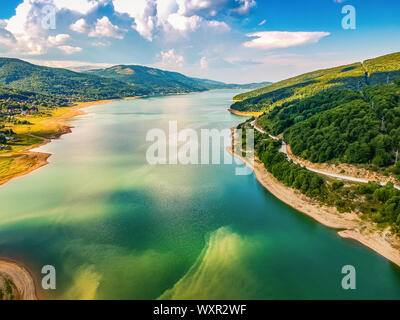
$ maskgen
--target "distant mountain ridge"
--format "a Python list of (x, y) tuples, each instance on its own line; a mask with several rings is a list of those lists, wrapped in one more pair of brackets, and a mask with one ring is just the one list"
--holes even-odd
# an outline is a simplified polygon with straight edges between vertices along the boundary
[(0, 58), (0, 86), (49, 95), (54, 95), (74, 101), (81, 101), (111, 99), (138, 96), (162, 95), (204, 91), (214, 89), (250, 89), (262, 87), (267, 83), (242, 85), (231, 84), (205, 79), (190, 78), (182, 74), (143, 66), (133, 65), (127, 66), (121, 65), (108, 68), (91, 70), (84, 72), (77, 72), (65, 69), (48, 67), (35, 65), (22, 60), (10, 58)]
[(197, 91), (203, 91), (215, 89), (246, 89), (259, 88), (269, 84), (271, 82), (256, 83), (240, 85), (241, 84), (227, 84), (222, 82), (206, 79), (192, 78), (176, 72), (166, 71), (154, 68), (137, 65), (119, 65), (108, 68), (102, 69), (96, 69), (87, 71), (88, 74), (92, 74), (103, 77), (117, 80), (131, 85), (138, 89), (148, 93), (149, 94), (166, 94), (181, 93)]
[(26, 91), (61, 96), (69, 98), (75, 101), (119, 98), (141, 94), (141, 92), (136, 90), (131, 86), (122, 82), (112, 79), (104, 78), (82, 73), (79, 73), (64, 69), (47, 67), (35, 65), (18, 59), (0, 58), (0, 86), (5, 86)]

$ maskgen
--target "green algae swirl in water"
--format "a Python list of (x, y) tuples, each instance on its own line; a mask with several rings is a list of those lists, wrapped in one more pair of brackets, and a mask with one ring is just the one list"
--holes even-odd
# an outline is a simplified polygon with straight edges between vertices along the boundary
[[(146, 161), (146, 133), (153, 128), (167, 129), (169, 120), (177, 120), (179, 128), (206, 128), (227, 129), (244, 120), (225, 111), (238, 91), (216, 91), (197, 94), (115, 102), (87, 109), (88, 114), (72, 119), (73, 133), (42, 147), (41, 151), (52, 153), (50, 164), (28, 175), (14, 180), (0, 188), (0, 256), (23, 262), (40, 280), (42, 265), (54, 265), (57, 271), (57, 289), (53, 291), (39, 290), (40, 296), (46, 298), (89, 299), (385, 299), (400, 298), (400, 269), (359, 243), (338, 237), (335, 230), (328, 229), (277, 200), (257, 182), (254, 176), (235, 176), (236, 165), (180, 165), (150, 166)], [(343, 290), (341, 286), (343, 265), (354, 265), (357, 271), (357, 290)]]

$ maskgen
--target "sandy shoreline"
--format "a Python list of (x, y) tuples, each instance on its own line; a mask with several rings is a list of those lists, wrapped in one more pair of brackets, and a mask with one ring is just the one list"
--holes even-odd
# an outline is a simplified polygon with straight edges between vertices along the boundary
[(251, 116), (257, 117), (261, 115), (263, 113), (261, 112), (243, 112), (231, 109), (227, 109), (229, 112), (238, 116), (249, 117), (253, 117)]
[[(85, 113), (81, 110), (84, 108), (110, 103), (117, 100), (107, 100), (79, 103), (69, 109), (68, 112), (58, 117), (43, 120), (47, 123), (51, 123), (57, 130), (49, 139), (45, 139), (42, 143), (36, 144), (14, 153), (1, 155), (2, 157), (15, 155), (21, 157), (28, 157), (32, 165), (25, 170), (6, 177), (0, 180), (0, 186), (15, 178), (26, 175), (43, 166), (48, 165), (48, 158), (52, 155), (47, 153), (34, 152), (30, 151), (44, 145), (65, 134), (70, 133), (73, 126), (65, 122), (69, 119)], [(0, 280), (1, 280), (5, 277), (13, 282), (18, 292), (18, 299), (27, 300), (38, 300), (36, 292), (34, 279), (27, 269), (20, 264), (9, 260), (0, 259)], [(122, 99), (125, 100), (137, 99), (136, 97)], [(2, 282), (0, 281), (0, 290)]]
[(302, 194), (301, 192), (286, 186), (277, 180), (272, 174), (268, 172), (261, 160), (255, 159), (254, 167), (239, 155), (233, 154), (231, 148), (227, 150), (234, 156), (242, 160), (249, 168), (253, 170), (257, 179), (270, 193), (283, 202), (314, 219), (325, 226), (335, 229), (339, 229), (338, 235), (343, 238), (356, 240), (397, 265), (400, 266), (400, 239), (392, 234), (388, 229), (384, 230), (378, 229), (375, 223), (361, 220), (356, 213), (340, 213), (336, 208), (332, 207), (321, 206), (318, 202), (311, 199)]
[(0, 290), (6, 291), (3, 285), (4, 279), (11, 280), (14, 289), (12, 293), (14, 294), (14, 298), (20, 300), (37, 300), (36, 289), (34, 279), (27, 269), (12, 261), (4, 260), (0, 260)]
[[(0, 155), (0, 157), (7, 157), (14, 156), (18, 157), (15, 164), (17, 166), (18, 164), (23, 162), (28, 163), (27, 167), (21, 171), (13, 173), (4, 177), (0, 178), (0, 186), (15, 178), (23, 176), (28, 174), (48, 164), (48, 158), (52, 155), (47, 153), (33, 152), (30, 150), (38, 148), (51, 142), (52, 140), (60, 138), (62, 135), (70, 133), (73, 126), (67, 123), (66, 121), (74, 117), (85, 114), (82, 109), (92, 106), (101, 105), (116, 101), (115, 99), (113, 100), (106, 100), (78, 103), (74, 106), (69, 108), (68, 112), (60, 116), (43, 120), (41, 124), (52, 126), (55, 130), (48, 139), (44, 139), (43, 142), (30, 146), (22, 150), (15, 152)], [(136, 97), (122, 99), (122, 100), (135, 99), (138, 97)]]
[[(256, 160), (253, 166), (246, 162), (241, 156), (233, 154), (231, 150), (227, 150), (234, 156), (241, 159), (247, 166), (253, 170), (258, 181), (272, 194), (280, 200), (297, 210), (311, 217), (320, 223), (328, 227), (342, 230), (337, 233), (342, 237), (355, 240), (370, 248), (394, 263), (400, 267), (400, 240), (392, 235), (388, 230), (378, 230), (374, 224), (370, 222), (363, 221), (354, 213), (339, 213), (336, 208), (321, 206), (315, 201), (309, 198), (297, 191), (284, 185), (274, 178), (272, 174), (268, 172), (260, 161)], [(122, 99), (106, 100), (80, 103), (70, 108), (68, 112), (58, 117), (48, 119), (44, 120), (50, 122), (59, 129), (54, 135), (40, 143), (19, 151), (14, 154), (30, 157), (34, 164), (24, 171), (8, 177), (0, 181), (0, 185), (4, 184), (12, 179), (28, 174), (37, 169), (48, 164), (48, 159), (52, 154), (33, 152), (30, 150), (40, 147), (65, 134), (70, 133), (73, 126), (67, 123), (67, 120), (79, 115), (86, 114), (81, 110), (91, 106), (95, 106), (113, 102), (117, 100), (125, 100), (136, 99), (140, 97), (134, 97)], [(37, 298), (34, 279), (27, 269), (15, 262), (0, 259), (0, 280), (2, 274), (8, 276), (14, 283), (18, 291), (20, 299), (29, 300), (36, 300)], [(229, 109), (231, 113), (241, 116), (257, 116), (257, 113), (244, 113)]]

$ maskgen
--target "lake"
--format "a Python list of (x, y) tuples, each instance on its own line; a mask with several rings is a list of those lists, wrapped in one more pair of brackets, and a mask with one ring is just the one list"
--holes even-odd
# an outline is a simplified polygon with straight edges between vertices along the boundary
[[(42, 265), (53, 265), (57, 272), (57, 289), (52, 291), (39, 290), (42, 297), (61, 299), (350, 299), (400, 299), (400, 268), (355, 241), (340, 238), (334, 230), (325, 227), (279, 201), (260, 185), (253, 174), (242, 176), (235, 175), (236, 164), (206, 165), (149, 165), (146, 159), (146, 152), (151, 143), (145, 141), (147, 132), (155, 127), (167, 130), (170, 119), (178, 122), (179, 129), (228, 129), (244, 120), (226, 111), (232, 98), (239, 91), (213, 91), (202, 93), (114, 102), (86, 109), (87, 114), (70, 120), (74, 132), (37, 149), (54, 154), (49, 159), (50, 164), (28, 175), (15, 179), (0, 188), (0, 255), (23, 262), (40, 280)], [(353, 265), (357, 272), (357, 290), (343, 290), (341, 268), (346, 265)]]

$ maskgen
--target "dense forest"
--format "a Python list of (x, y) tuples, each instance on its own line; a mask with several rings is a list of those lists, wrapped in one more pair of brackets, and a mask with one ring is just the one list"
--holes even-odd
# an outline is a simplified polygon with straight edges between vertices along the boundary
[(349, 102), (357, 99), (361, 99), (361, 93), (357, 91), (345, 89), (329, 89), (310, 97), (296, 100), (285, 103), (266, 114), (258, 118), (257, 124), (275, 135), (278, 135), (282, 133), (288, 128), (313, 116), (324, 111), (329, 110)]
[[(267, 136), (256, 131), (255, 134), (255, 146), (256, 154), (260, 160), (264, 163), (265, 168), (278, 180), (288, 186), (298, 190), (309, 197), (318, 201), (322, 204), (335, 207), (341, 212), (356, 212), (377, 223), (382, 227), (391, 226), (395, 233), (400, 234), (400, 191), (394, 188), (393, 184), (389, 183), (384, 187), (375, 182), (369, 182), (368, 184), (358, 183), (344, 182), (326, 177), (310, 171), (288, 160), (285, 155), (279, 151), (282, 141), (273, 140)], [(249, 121), (241, 126), (242, 128), (249, 125)]]
[(107, 99), (118, 98), (138, 95), (143, 93), (138, 91), (132, 86), (127, 84), (113, 79), (105, 78), (87, 74), (79, 73), (63, 69), (46, 67), (34, 65), (18, 59), (0, 58), (0, 85), (9, 87), (43, 94), (60, 96), (75, 101), (85, 101)]
[[(273, 115), (267, 116), (273, 124), (274, 132), (285, 130), (284, 135), (286, 142), (290, 144), (294, 154), (314, 162), (326, 162), (333, 159), (343, 162), (352, 164), (371, 163), (378, 167), (393, 165), (398, 159), (397, 153), (400, 148), (400, 79), (391, 83), (365, 87), (359, 92), (342, 91), (325, 93), (312, 98), (307, 111), (301, 113), (301, 108), (305, 106), (304, 101), (297, 102)], [(288, 117), (287, 122), (280, 118), (280, 112)], [(324, 107), (330, 110), (323, 111)], [(332, 102), (328, 103), (331, 96)]]
[(45, 107), (63, 107), (69, 105), (69, 101), (65, 98), (58, 96), (37, 93), (33, 92), (25, 91), (13, 88), (5, 87), (0, 86), (0, 110), (4, 113), (10, 110), (20, 109), (21, 110), (28, 110), (42, 106)]

